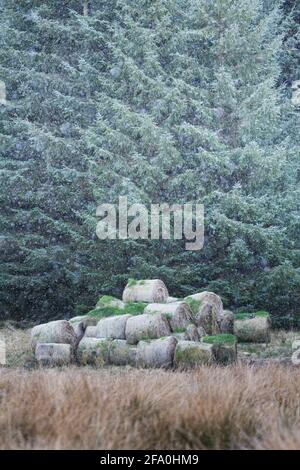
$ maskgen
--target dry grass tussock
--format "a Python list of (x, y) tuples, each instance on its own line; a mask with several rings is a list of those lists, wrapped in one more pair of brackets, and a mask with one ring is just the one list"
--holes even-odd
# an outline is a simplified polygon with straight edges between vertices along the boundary
[(0, 328), (0, 340), (5, 341), (6, 347), (6, 365), (13, 368), (26, 367), (31, 367), (33, 359), (32, 349), (31, 347), (29, 330), (19, 329), (6, 322), (5, 327)]
[(87, 368), (52, 369), (27, 371), (4, 369), (0, 370), (0, 448), (5, 449), (181, 449), (293, 449), (300, 449), (300, 375), (298, 369), (271, 364), (260, 368), (239, 365), (227, 368), (215, 367), (203, 367), (193, 372), (169, 372), (154, 370), (139, 370), (128, 368), (114, 368), (95, 370)]

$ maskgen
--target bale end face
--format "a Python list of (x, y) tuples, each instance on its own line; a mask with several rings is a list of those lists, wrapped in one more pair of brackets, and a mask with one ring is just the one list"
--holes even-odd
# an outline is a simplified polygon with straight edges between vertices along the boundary
[(236, 335), (238, 342), (268, 343), (270, 342), (271, 336), (271, 321), (270, 316), (266, 313), (263, 312), (249, 317), (249, 314), (240, 314), (235, 317), (234, 326), (234, 334)]
[(170, 337), (156, 339), (151, 341), (139, 341), (137, 348), (137, 366), (141, 367), (152, 368), (161, 368), (165, 369), (170, 368), (173, 366), (175, 350), (177, 343), (177, 339), (172, 336), (168, 336)]
[(171, 332), (169, 324), (165, 317), (161, 314), (157, 313), (158, 314), (144, 314), (136, 316), (129, 318), (126, 324), (125, 333), (126, 339), (129, 344), (136, 344), (140, 341), (146, 339), (156, 339), (167, 336), (170, 336)]
[(127, 322), (131, 315), (127, 314), (123, 314), (125, 315), (121, 315), (110, 317), (104, 318), (99, 321), (96, 328), (96, 336), (99, 338), (122, 339), (125, 339), (125, 331)]
[(212, 350), (216, 363), (223, 365), (227, 365), (236, 362), (237, 358), (237, 341), (235, 336), (231, 334), (221, 334), (213, 336), (207, 336), (201, 339), (204, 343), (212, 345)]
[(129, 345), (125, 340), (116, 339), (111, 342), (109, 353), (109, 360), (110, 364), (118, 366), (124, 366), (128, 365), (132, 366), (136, 366), (137, 356), (137, 347)]
[(128, 282), (123, 292), (122, 298), (123, 302), (135, 302), (158, 303), (166, 303), (169, 296), (168, 291), (163, 281), (158, 279), (146, 280), (136, 280), (132, 279), (128, 281)]
[(71, 363), (72, 357), (71, 344), (55, 343), (37, 343), (35, 351), (35, 357), (38, 363), (43, 366), (49, 366), (51, 367), (67, 365)]
[(200, 367), (202, 365), (208, 365), (212, 364), (214, 360), (212, 348), (212, 345), (208, 344), (189, 341), (179, 341), (176, 347), (175, 352), (175, 366), (180, 369), (184, 370), (187, 369)]
[(92, 365), (98, 367), (102, 367), (109, 364), (109, 352), (111, 341), (107, 339), (91, 338), (84, 338), (80, 342), (77, 351), (77, 360), (79, 364), (84, 365)]
[(168, 303), (170, 304), (152, 303), (147, 305), (144, 311), (145, 314), (161, 314), (165, 317), (169, 324), (172, 332), (178, 332), (178, 330), (187, 328), (189, 324), (191, 324), (193, 320), (193, 316), (191, 311), (187, 303), (183, 301), (177, 301), (179, 302)]
[(43, 324), (38, 325), (32, 328), (31, 333), (31, 342), (33, 351), (35, 351), (36, 345), (39, 343), (49, 343), (70, 344), (74, 351), (75, 350), (78, 340), (74, 329), (70, 323), (66, 320), (56, 320), (58, 321), (53, 321)]

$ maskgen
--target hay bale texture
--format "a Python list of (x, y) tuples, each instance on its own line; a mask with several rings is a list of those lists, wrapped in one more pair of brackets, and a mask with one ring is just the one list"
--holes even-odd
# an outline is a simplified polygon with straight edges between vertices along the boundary
[(61, 366), (70, 364), (72, 359), (72, 353), (70, 344), (56, 343), (37, 343), (35, 351), (35, 357), (38, 363), (43, 366)]
[(162, 304), (156, 303), (152, 303), (146, 306), (144, 312), (146, 314), (151, 314), (160, 313), (168, 320), (172, 332), (176, 332), (176, 330), (186, 328), (193, 320), (191, 311), (187, 303), (183, 301), (178, 302)]
[(99, 321), (96, 328), (96, 335), (98, 338), (125, 339), (125, 328), (128, 320), (132, 315), (126, 314), (124, 315), (120, 315), (104, 318)]
[(203, 328), (203, 329), (207, 335), (215, 335), (220, 333), (220, 329), (218, 321), (216, 312), (214, 306), (207, 303), (203, 303), (199, 308), (198, 312), (194, 318), (197, 326)]
[(95, 326), (97, 323), (97, 319), (92, 317), (90, 317), (87, 315), (84, 315), (80, 316), (74, 317), (69, 320), (70, 324), (73, 328), (77, 338), (77, 345), (78, 345), (80, 341), (85, 334), (86, 330), (89, 326)]
[(234, 313), (228, 310), (223, 310), (219, 315), (217, 319), (218, 324), (220, 329), (220, 333), (223, 334), (234, 334)]
[(270, 342), (271, 324), (271, 320), (269, 314), (263, 312), (261, 313), (256, 313), (253, 317), (249, 317), (249, 314), (240, 314), (236, 316), (234, 323), (234, 334), (236, 335), (238, 342), (268, 343)]
[(142, 280), (138, 281), (134, 280), (130, 280), (127, 284), (123, 292), (123, 302), (135, 302), (158, 303), (165, 303), (169, 296), (168, 291), (163, 281), (156, 279), (151, 280)]
[(59, 320), (55, 321), (52, 321), (48, 323), (38, 325), (32, 328), (31, 333), (31, 343), (34, 352), (38, 343), (50, 343), (71, 344), (71, 350), (74, 350), (77, 344), (78, 340), (74, 329), (70, 323), (66, 320)]
[(174, 336), (170, 336), (166, 338), (160, 338), (156, 340), (148, 341), (139, 341), (137, 348), (137, 366), (141, 367), (152, 368), (169, 368), (173, 366), (175, 350), (177, 344), (177, 340)]
[(199, 309), (202, 303), (203, 304), (207, 303), (210, 305), (214, 306), (217, 315), (223, 311), (223, 304), (221, 298), (216, 294), (212, 292), (206, 291), (198, 293), (189, 296), (184, 300), (186, 300), (193, 305), (194, 303), (194, 308), (197, 314), (197, 307), (199, 311)]
[(102, 296), (102, 298), (101, 296), (96, 305), (96, 308), (113, 307), (113, 308), (124, 309), (125, 307), (125, 303), (122, 301), (114, 297), (106, 295)]
[(236, 337), (231, 334), (220, 334), (215, 336), (207, 336), (202, 339), (203, 343), (210, 344), (212, 345), (212, 352), (215, 360), (218, 364), (225, 365), (231, 364), (237, 361), (237, 344)]
[(97, 336), (97, 326), (88, 326), (85, 331), (84, 337), (85, 335), (85, 337), (96, 338)]
[(198, 367), (202, 365), (208, 365), (213, 363), (214, 359), (212, 348), (211, 344), (189, 341), (178, 341), (175, 351), (175, 355), (174, 359), (176, 367), (180, 369), (188, 369)]
[(186, 329), (186, 330), (184, 334), (184, 339), (190, 341), (194, 341), (199, 342), (201, 338), (197, 327), (193, 324), (189, 324)]
[(103, 338), (94, 338), (84, 337), (79, 343), (76, 356), (79, 364), (84, 365), (91, 365), (101, 367), (109, 364), (109, 353), (110, 345), (111, 341), (107, 339)]
[(206, 291), (194, 294), (189, 296), (184, 299), (189, 305), (193, 313), (195, 323), (200, 327), (204, 328), (207, 335), (212, 335), (219, 334), (220, 330), (219, 321), (223, 312), (223, 304), (221, 298), (213, 292)]
[(128, 319), (126, 324), (125, 333), (126, 339), (129, 344), (137, 344), (140, 340), (147, 339), (157, 339), (164, 336), (170, 336), (171, 330), (169, 324), (167, 320), (162, 314), (158, 313), (152, 314), (145, 314), (134, 316)]
[(125, 340), (115, 339), (111, 343), (109, 350), (109, 360), (110, 364), (118, 366), (126, 366), (124, 365), (136, 366), (137, 347), (128, 344)]

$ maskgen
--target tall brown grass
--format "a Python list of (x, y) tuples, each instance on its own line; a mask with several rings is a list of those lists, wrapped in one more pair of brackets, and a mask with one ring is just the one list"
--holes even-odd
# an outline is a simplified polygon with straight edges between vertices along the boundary
[(95, 370), (78, 368), (29, 371), (2, 369), (0, 373), (0, 449), (180, 449), (300, 449), (300, 374), (298, 369), (272, 365), (257, 368), (241, 365), (229, 368), (205, 367), (193, 372), (174, 372), (139, 370), (128, 368), (119, 368)]

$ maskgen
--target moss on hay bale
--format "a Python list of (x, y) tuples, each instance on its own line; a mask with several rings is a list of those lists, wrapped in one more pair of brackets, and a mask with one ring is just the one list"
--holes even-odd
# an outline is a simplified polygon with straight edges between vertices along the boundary
[(99, 320), (103, 318), (120, 315), (124, 315), (128, 314), (133, 315), (138, 315), (142, 314), (147, 304), (143, 302), (131, 302), (124, 305), (124, 308), (119, 308), (121, 307), (107, 305), (107, 306), (96, 308), (88, 312), (87, 316)]
[(191, 341), (178, 341), (175, 351), (175, 364), (177, 368), (182, 369), (196, 368), (202, 365), (206, 365), (211, 364), (214, 360), (212, 349), (212, 345), (206, 343), (202, 343)]
[(231, 364), (237, 361), (237, 340), (235, 336), (231, 334), (218, 334), (220, 335), (207, 336), (201, 339), (203, 342), (212, 345), (212, 350), (215, 360), (218, 364), (225, 365)]
[(183, 301), (171, 303), (168, 304), (166, 303), (158, 304), (160, 303), (151, 303), (147, 305), (144, 311), (145, 314), (152, 314), (161, 313), (168, 321), (172, 332), (174, 332), (179, 328), (186, 328), (193, 320), (193, 316), (191, 311), (187, 303)]
[(96, 308), (115, 307), (122, 309), (126, 306), (125, 305), (123, 301), (116, 298), (112, 296), (106, 295), (100, 297), (96, 305)]
[(262, 311), (251, 313), (245, 313), (243, 312), (236, 315), (234, 325), (234, 334), (236, 335), (239, 342), (267, 343), (270, 341), (271, 324), (271, 320), (268, 312)]
[(159, 303), (165, 303), (169, 296), (168, 291), (164, 282), (158, 279), (134, 280), (130, 279), (125, 287), (123, 292), (122, 299), (125, 302), (136, 302)]
[(236, 338), (234, 335), (230, 334), (217, 334), (219, 335), (215, 335), (207, 336), (203, 338), (202, 339), (203, 342), (211, 344), (235, 344), (236, 342)]

